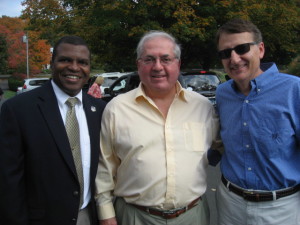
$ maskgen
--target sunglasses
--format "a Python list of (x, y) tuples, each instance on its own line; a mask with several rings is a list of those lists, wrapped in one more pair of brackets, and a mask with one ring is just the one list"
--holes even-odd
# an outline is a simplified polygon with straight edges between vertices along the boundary
[(231, 53), (233, 49), (238, 55), (242, 55), (250, 51), (250, 47), (251, 45), (255, 45), (258, 43), (254, 42), (250, 42), (252, 43), (247, 43), (238, 45), (233, 48), (230, 48), (222, 50), (218, 52), (218, 55), (220, 59), (227, 59), (231, 57)]

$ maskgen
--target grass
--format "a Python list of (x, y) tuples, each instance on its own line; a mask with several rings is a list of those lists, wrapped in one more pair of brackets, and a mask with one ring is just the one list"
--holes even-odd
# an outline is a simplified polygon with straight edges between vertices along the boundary
[(4, 92), (4, 99), (8, 99), (16, 95), (16, 92), (8, 90), (7, 90), (5, 91)]

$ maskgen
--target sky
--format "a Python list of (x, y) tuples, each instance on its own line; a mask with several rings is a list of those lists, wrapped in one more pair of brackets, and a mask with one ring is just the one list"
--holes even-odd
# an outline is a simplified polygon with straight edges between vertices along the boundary
[(23, 8), (21, 4), (21, 2), (24, 0), (0, 0), (0, 17), (4, 16), (15, 17), (19, 17)]

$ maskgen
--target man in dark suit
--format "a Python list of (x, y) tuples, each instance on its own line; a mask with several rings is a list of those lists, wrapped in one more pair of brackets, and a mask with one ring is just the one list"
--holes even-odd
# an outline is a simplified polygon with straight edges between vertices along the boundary
[[(66, 36), (59, 40), (54, 48), (51, 64), (52, 74), (52, 79), (42, 87), (9, 99), (3, 104), (0, 120), (0, 225), (93, 225), (97, 223), (95, 214), (94, 195), (95, 178), (99, 156), (99, 138), (101, 118), (105, 104), (102, 100), (93, 98), (82, 92), (83, 85), (88, 81), (90, 72), (90, 51), (84, 40), (76, 36)], [(66, 122), (70, 108), (66, 103), (69, 98), (76, 99), (75, 114), (77, 119), (76, 123), (79, 128), (79, 138), (77, 138), (81, 160), (81, 169), (77, 171), (77, 160), (73, 160), (73, 148), (71, 149), (72, 142), (65, 127)], [(77, 176), (81, 170), (82, 179)]]

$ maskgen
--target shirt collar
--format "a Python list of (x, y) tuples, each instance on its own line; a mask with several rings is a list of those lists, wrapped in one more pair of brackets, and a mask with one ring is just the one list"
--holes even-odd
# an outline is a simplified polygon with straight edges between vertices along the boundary
[[(258, 76), (249, 82), (251, 82), (252, 91), (254, 89), (259, 92), (260, 91), (266, 86), (270, 84), (272, 81), (274, 77), (273, 75), (278, 72), (278, 69), (275, 63), (272, 62), (268, 63), (261, 63), (260, 67), (263, 72), (263, 73)], [(230, 80), (232, 88), (235, 90), (237, 90), (234, 80)]]
[[(57, 86), (53, 80), (51, 80), (51, 83), (55, 94), (58, 102), (59, 106), (63, 106), (67, 100), (67, 99), (71, 97), (71, 96), (68, 95)], [(79, 100), (79, 105), (83, 104), (82, 103), (82, 90), (75, 96), (73, 97), (77, 97)]]
[[(185, 101), (188, 101), (188, 97), (185, 92), (188, 90), (183, 89), (180, 83), (177, 80), (176, 87), (176, 96), (174, 97), (177, 97)], [(145, 94), (145, 92), (141, 81), (140, 83), (137, 89), (136, 88), (135, 100), (142, 99), (140, 98), (146, 99), (150, 98)]]

